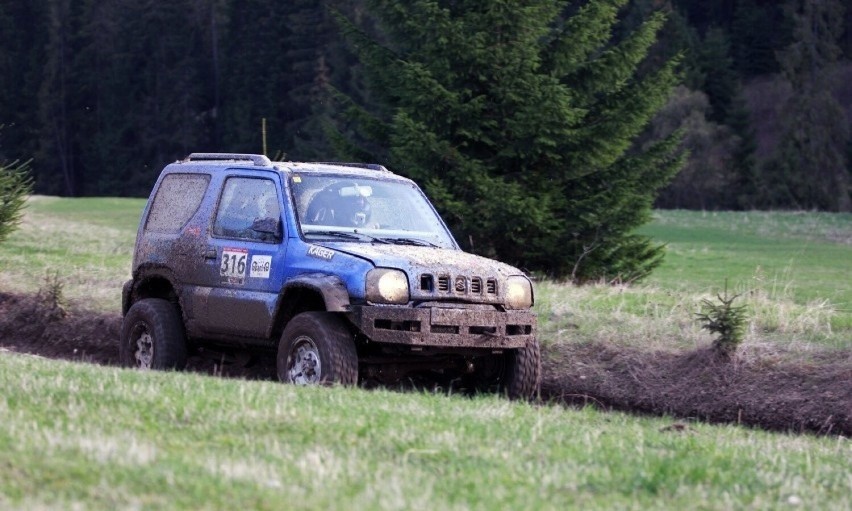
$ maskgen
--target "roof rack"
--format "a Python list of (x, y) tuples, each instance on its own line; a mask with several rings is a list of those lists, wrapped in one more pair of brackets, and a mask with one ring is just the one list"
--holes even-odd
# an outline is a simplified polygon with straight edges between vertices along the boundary
[(254, 154), (230, 153), (191, 153), (185, 161), (251, 161), (256, 166), (272, 166), (272, 163), (270, 159), (264, 155)]
[(357, 163), (335, 162), (310, 162), (314, 164), (327, 165), (333, 165), (366, 169), (385, 172), (390, 172), (387, 168), (382, 165), (378, 164), (370, 163)]

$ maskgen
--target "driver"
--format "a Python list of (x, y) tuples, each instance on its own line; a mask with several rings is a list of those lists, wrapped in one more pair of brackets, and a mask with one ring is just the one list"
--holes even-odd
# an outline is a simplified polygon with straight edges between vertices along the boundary
[(358, 195), (346, 197), (342, 197), (338, 208), (339, 218), (343, 223), (342, 225), (360, 227), (365, 226), (369, 220), (371, 215), (371, 205), (364, 196), (359, 193)]
[(274, 195), (263, 195), (259, 201), (259, 211), (258, 218), (275, 218), (280, 216), (279, 208), (277, 202), (277, 196), (273, 194)]
[(307, 212), (307, 222), (316, 225), (331, 225), (345, 227), (361, 227), (366, 225), (371, 215), (371, 206), (366, 197), (369, 193), (368, 189), (361, 187), (354, 183), (336, 183), (317, 193), (312, 199)]
[(260, 239), (264, 241), (273, 240), (281, 234), (280, 217), (280, 209), (278, 205), (276, 194), (269, 195), (263, 194), (258, 202), (258, 215), (254, 220), (250, 228), (250, 235), (256, 239)]

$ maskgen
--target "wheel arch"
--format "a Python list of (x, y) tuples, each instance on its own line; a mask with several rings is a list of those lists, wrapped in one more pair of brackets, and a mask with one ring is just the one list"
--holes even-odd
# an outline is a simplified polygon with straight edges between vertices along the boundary
[(341, 279), (332, 275), (316, 273), (311, 273), (298, 276), (288, 281), (283, 287), (273, 328), (273, 335), (280, 335), (291, 319), (302, 312), (317, 311), (344, 313), (351, 310), (349, 295), (345, 285)]
[(180, 299), (172, 272), (168, 268), (152, 267), (150, 268), (141, 268), (136, 274), (133, 279), (125, 283), (122, 292), (122, 314), (126, 315), (131, 306), (138, 301), (147, 298), (160, 298), (172, 302), (181, 310)]

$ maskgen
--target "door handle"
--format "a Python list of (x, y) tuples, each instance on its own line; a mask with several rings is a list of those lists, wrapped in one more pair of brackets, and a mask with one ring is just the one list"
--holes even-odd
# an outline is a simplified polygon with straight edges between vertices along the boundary
[(217, 250), (214, 248), (209, 248), (202, 253), (202, 257), (207, 260), (212, 259), (216, 259), (217, 257)]

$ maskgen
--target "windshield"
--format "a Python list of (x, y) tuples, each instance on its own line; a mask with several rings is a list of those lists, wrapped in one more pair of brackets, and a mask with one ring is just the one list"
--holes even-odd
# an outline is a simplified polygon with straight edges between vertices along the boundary
[(291, 177), (292, 192), (297, 209), (301, 229), (306, 238), (344, 239), (354, 241), (405, 244), (456, 248), (453, 240), (425, 197), (415, 185), (402, 181), (390, 181), (348, 176), (308, 175), (301, 174)]

